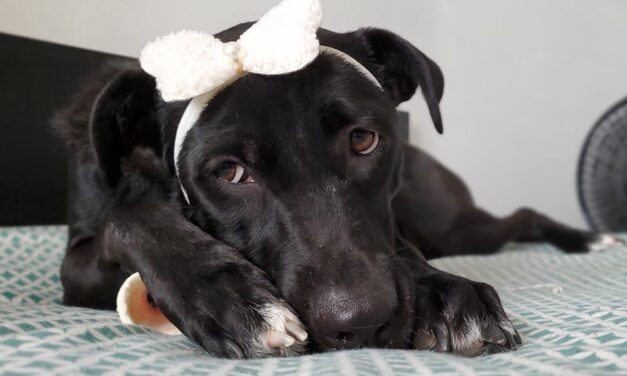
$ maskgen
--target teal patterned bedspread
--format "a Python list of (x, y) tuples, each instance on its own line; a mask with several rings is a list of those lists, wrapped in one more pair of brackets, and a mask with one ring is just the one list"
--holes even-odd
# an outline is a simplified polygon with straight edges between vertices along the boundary
[(66, 239), (66, 227), (49, 227), (0, 228), (0, 375), (43, 374), (133, 374), (278, 375), (550, 375), (627, 375), (627, 248), (617, 248), (587, 255), (565, 255), (547, 245), (513, 245), (497, 255), (447, 258), (433, 262), (439, 268), (492, 284), (500, 293), (505, 307), (522, 336), (525, 344), (515, 352), (469, 359), (428, 352), (365, 349), (288, 358), (256, 360), (224, 360), (211, 357), (185, 337), (169, 337), (139, 328), (120, 325), (116, 313), (61, 306), (59, 270)]

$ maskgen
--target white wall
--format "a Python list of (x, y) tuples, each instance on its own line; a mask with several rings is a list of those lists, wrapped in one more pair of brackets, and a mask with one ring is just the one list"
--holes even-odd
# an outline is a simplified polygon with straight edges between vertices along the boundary
[[(467, 181), (480, 204), (502, 216), (522, 204), (533, 206), (573, 225), (584, 224), (576, 200), (575, 181), (576, 159), (587, 130), (603, 110), (627, 93), (627, 1), (619, 0), (349, 0), (325, 0), (325, 27), (338, 31), (349, 30), (362, 26), (377, 26), (391, 29), (413, 42), (440, 64), (444, 71), (447, 83), (444, 102), (445, 137), (437, 136), (430, 125), (424, 105), (418, 97), (402, 107), (412, 112), (412, 141), (430, 151)], [(275, 0), (238, 0), (222, 1), (200, 0), (114, 0), (104, 1), (82, 0), (0, 0), (0, 31), (83, 47), (128, 55), (136, 55), (145, 42), (170, 31), (186, 28), (216, 32), (241, 21), (254, 20), (273, 4)]]
[(447, 83), (444, 107), (446, 137), (437, 137), (425, 127), (417, 127), (414, 140), (423, 145), (463, 176), (472, 189), (477, 200), (498, 214), (506, 214), (521, 204), (533, 206), (573, 225), (584, 225), (577, 201), (575, 183), (577, 157), (586, 134), (593, 123), (610, 105), (627, 95), (627, 1), (617, 0), (509, 0), (439, 1), (434, 14), (435, 55), (444, 70)]

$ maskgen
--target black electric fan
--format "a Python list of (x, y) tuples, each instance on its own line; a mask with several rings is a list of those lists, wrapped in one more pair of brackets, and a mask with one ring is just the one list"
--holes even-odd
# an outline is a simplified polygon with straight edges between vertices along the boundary
[(585, 216), (593, 229), (603, 232), (616, 232), (627, 231), (627, 97), (607, 111), (594, 126), (588, 135), (583, 147), (580, 157), (578, 171), (578, 194)]

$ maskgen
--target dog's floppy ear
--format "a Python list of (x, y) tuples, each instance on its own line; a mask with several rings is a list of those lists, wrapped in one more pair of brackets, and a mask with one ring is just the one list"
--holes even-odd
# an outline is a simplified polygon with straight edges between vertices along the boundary
[(108, 185), (113, 186), (117, 184), (122, 174), (121, 160), (130, 155), (134, 147), (140, 145), (152, 148), (158, 156), (161, 152), (160, 135), (156, 114), (156, 108), (157, 98), (155, 81), (150, 75), (138, 70), (128, 70), (120, 73), (103, 88), (93, 106), (90, 118), (90, 139), (95, 152), (98, 165)]
[(396, 104), (409, 100), (415, 93), (418, 87), (420, 87), (429, 109), (432, 120), (438, 132), (443, 133), (442, 119), (439, 104), (443, 95), (444, 85), (444, 78), (439, 66), (418, 49), (406, 40), (391, 32), (385, 30), (373, 28), (357, 30), (356, 35), (366, 41), (369, 50), (368, 59), (378, 66), (373, 72), (383, 86), (385, 90)]
[(338, 34), (322, 29), (318, 31), (322, 44), (339, 49), (356, 59), (372, 72), (379, 81), (388, 95), (396, 105), (410, 99), (420, 87), (429, 109), (432, 120), (438, 132), (442, 133), (443, 127), (439, 104), (443, 94), (444, 86), (444, 80), (443, 75), (438, 65), (405, 39), (389, 31), (375, 28), (365, 28), (345, 34)]

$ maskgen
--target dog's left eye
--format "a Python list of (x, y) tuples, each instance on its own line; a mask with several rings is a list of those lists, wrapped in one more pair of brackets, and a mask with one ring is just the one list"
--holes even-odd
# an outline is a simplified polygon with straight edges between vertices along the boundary
[(244, 183), (253, 183), (254, 181), (250, 175), (248, 174), (243, 166), (234, 162), (228, 161), (223, 163), (214, 171), (214, 175), (219, 179), (231, 183), (235, 184)]
[(350, 138), (351, 148), (355, 152), (359, 154), (366, 155), (372, 153), (377, 147), (379, 143), (380, 137), (378, 133), (370, 130), (364, 129), (356, 129), (351, 132)]

